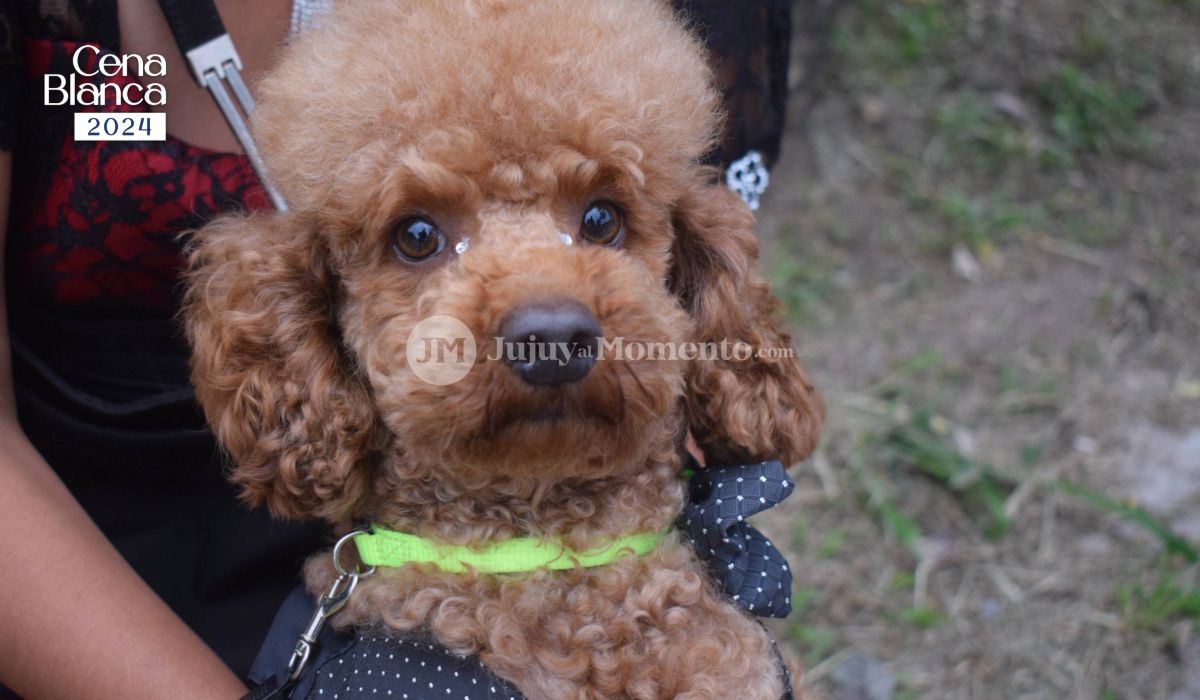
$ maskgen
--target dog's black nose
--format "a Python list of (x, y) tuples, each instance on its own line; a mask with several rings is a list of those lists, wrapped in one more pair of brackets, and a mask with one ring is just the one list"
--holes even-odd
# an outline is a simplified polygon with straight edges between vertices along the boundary
[(555, 386), (581, 381), (595, 364), (601, 330), (598, 320), (583, 304), (573, 300), (559, 300), (519, 306), (511, 311), (502, 319), (499, 329), (505, 361), (512, 370), (527, 383), (542, 386)]

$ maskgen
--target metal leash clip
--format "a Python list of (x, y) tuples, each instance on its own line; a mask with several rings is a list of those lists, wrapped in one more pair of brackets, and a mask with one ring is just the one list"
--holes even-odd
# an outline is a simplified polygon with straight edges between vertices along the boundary
[(299, 678), (310, 658), (318, 637), (328, 618), (336, 614), (345, 603), (357, 585), (359, 576), (355, 574), (343, 575), (338, 577), (328, 592), (319, 599), (317, 608), (305, 630), (297, 641), (293, 654), (287, 666), (288, 680), (293, 681)]
[(317, 608), (308, 625), (297, 641), (292, 657), (287, 666), (288, 682), (293, 682), (299, 678), (309, 661), (317, 642), (318, 637), (327, 620), (338, 612), (345, 604), (357, 586), (359, 579), (375, 572), (375, 566), (361, 571), (356, 564), (353, 570), (348, 570), (341, 565), (340, 556), (342, 547), (356, 536), (368, 532), (359, 528), (348, 533), (338, 540), (333, 549), (332, 556), (333, 564), (339, 575), (326, 594), (319, 599)]

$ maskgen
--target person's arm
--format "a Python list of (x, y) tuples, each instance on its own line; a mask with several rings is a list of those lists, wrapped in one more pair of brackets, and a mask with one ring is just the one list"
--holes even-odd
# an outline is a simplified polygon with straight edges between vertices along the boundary
[(28, 700), (43, 698), (133, 699), (138, 698), (239, 698), (246, 688), (188, 627), (148, 588), (101, 533), (51, 469), (25, 437), (18, 424), (13, 393), (8, 330), (3, 299), (3, 253), (11, 180), (11, 153), (0, 151), (0, 631), (0, 682)]

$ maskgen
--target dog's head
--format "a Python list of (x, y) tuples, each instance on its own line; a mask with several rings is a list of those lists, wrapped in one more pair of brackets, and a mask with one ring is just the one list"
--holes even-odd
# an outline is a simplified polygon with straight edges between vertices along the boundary
[[(196, 235), (186, 308), (197, 394), (218, 437), (238, 464), (233, 477), (251, 502), (267, 504), (278, 515), (343, 520), (368, 512), (380, 476), (410, 473), (473, 489), (499, 478), (610, 477), (678, 448), (688, 426), (711, 461), (779, 457), (790, 464), (811, 452), (821, 422), (822, 407), (794, 358), (745, 358), (746, 350), (789, 348), (765, 284), (754, 270), (757, 253), (751, 213), (698, 162), (712, 142), (719, 112), (702, 49), (664, 3), (651, 0), (414, 0), (341, 3), (324, 26), (287, 49), (279, 67), (262, 85), (254, 133), (291, 212), (219, 219)], [(422, 369), (430, 360), (463, 358), (465, 335), (475, 342), (476, 355), (465, 376), (452, 383), (432, 383)], [(452, 317), (466, 333), (431, 338), (421, 332), (430, 317)]]

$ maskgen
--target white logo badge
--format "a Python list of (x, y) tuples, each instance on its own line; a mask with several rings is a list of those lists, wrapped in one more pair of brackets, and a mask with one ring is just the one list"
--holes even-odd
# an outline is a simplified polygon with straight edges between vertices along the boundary
[(409, 367), (418, 378), (430, 384), (444, 386), (456, 383), (466, 376), (475, 363), (477, 350), (474, 336), (466, 325), (454, 317), (443, 315), (437, 315), (423, 320), (414, 327), (408, 339), (406, 357)]

